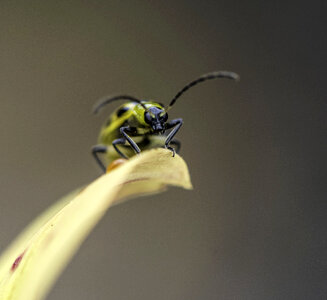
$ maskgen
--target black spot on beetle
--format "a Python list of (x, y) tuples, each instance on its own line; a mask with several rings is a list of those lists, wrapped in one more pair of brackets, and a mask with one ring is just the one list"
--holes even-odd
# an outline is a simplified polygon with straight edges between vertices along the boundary
[(121, 107), (119, 110), (118, 110), (116, 114), (118, 118), (119, 117), (121, 116), (126, 112), (130, 109), (126, 106)]

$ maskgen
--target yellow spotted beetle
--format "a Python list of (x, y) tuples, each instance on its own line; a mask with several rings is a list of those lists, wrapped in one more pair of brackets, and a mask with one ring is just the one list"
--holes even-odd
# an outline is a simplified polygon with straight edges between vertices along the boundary
[[(102, 128), (98, 140), (100, 143), (92, 148), (92, 153), (96, 161), (104, 172), (106, 169), (104, 164), (97, 154), (104, 153), (107, 163), (119, 157), (127, 158), (144, 150), (156, 147), (164, 147), (172, 151), (172, 157), (180, 148), (180, 142), (173, 138), (183, 124), (183, 120), (180, 118), (174, 119), (169, 122), (167, 113), (181, 95), (196, 84), (210, 79), (223, 78), (238, 80), (239, 76), (235, 73), (227, 71), (217, 71), (200, 76), (198, 79), (192, 81), (181, 89), (170, 102), (169, 106), (165, 109), (164, 105), (157, 102), (145, 100), (140, 100), (134, 97), (127, 95), (122, 95), (106, 98), (94, 107), (94, 113), (98, 113), (101, 108), (110, 103), (119, 100), (129, 100), (116, 109), (110, 116)], [(168, 134), (164, 134), (168, 129), (172, 129)]]

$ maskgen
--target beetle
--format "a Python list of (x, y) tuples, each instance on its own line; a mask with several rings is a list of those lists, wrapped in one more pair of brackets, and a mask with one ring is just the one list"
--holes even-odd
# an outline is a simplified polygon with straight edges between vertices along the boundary
[[(173, 98), (167, 108), (162, 104), (158, 102), (146, 100), (141, 100), (129, 95), (120, 95), (102, 99), (94, 108), (94, 113), (97, 113), (106, 105), (115, 101), (124, 100), (128, 101), (117, 108), (109, 117), (101, 129), (98, 140), (99, 144), (92, 147), (92, 153), (96, 161), (105, 173), (106, 168), (98, 154), (104, 154), (108, 162), (120, 157), (127, 158), (144, 150), (156, 147), (164, 147), (172, 151), (172, 157), (180, 150), (180, 142), (174, 138), (176, 134), (183, 124), (183, 120), (179, 118), (168, 121), (168, 112), (175, 103), (178, 98), (188, 90), (199, 83), (212, 79), (223, 78), (238, 80), (239, 78), (238, 74), (228, 71), (217, 71), (205, 74), (185, 85)], [(167, 134), (167, 130), (172, 130)]]

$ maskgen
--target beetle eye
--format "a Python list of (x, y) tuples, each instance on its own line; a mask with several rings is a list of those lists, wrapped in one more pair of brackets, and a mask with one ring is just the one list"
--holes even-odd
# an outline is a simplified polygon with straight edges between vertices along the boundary
[(168, 115), (166, 112), (161, 118), (162, 121), (165, 122), (168, 120)]
[(151, 124), (152, 119), (150, 113), (149, 112), (145, 112), (144, 117), (146, 123)]

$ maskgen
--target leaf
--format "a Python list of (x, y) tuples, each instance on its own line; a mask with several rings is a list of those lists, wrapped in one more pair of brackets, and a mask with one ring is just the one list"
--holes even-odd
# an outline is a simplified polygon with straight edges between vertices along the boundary
[(43, 299), (53, 284), (87, 236), (104, 214), (109, 207), (137, 195), (153, 193), (164, 190), (167, 185), (179, 186), (188, 189), (192, 188), (187, 167), (182, 158), (177, 155), (173, 158), (170, 151), (163, 149), (146, 151), (134, 157), (119, 167), (100, 177), (81, 191), (76, 191), (65, 197), (47, 210), (30, 225), (23, 232), (2, 255), (0, 259), (0, 298), (5, 300), (36, 299)]

